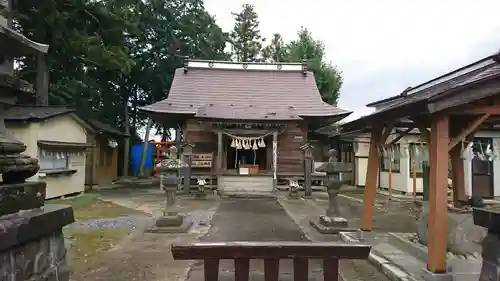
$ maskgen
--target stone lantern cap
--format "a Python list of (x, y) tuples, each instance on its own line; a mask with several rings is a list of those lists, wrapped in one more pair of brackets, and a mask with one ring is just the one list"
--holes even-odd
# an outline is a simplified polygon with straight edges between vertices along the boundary
[(323, 164), (314, 170), (318, 172), (334, 173), (347, 172), (352, 172), (353, 168), (351, 163), (337, 162), (336, 160), (337, 156), (337, 152), (335, 149), (331, 149), (328, 151), (329, 161)]
[(473, 211), (473, 220), (475, 225), (483, 227), (494, 233), (500, 234), (500, 209), (492, 209), (478, 208), (474, 208)]
[(327, 162), (315, 169), (318, 172), (335, 173), (348, 172), (352, 172), (353, 166), (352, 168), (352, 163), (334, 162)]

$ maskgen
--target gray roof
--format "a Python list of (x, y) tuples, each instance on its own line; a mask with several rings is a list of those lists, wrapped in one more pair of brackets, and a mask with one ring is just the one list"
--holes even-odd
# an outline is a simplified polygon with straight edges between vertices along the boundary
[(194, 116), (217, 119), (266, 120), (295, 120), (304, 117), (321, 117), (348, 116), (351, 112), (326, 103), (322, 100), (312, 72), (307, 72), (305, 76), (302, 71), (267, 70), (225, 69), (191, 68), (187, 69), (180, 68), (175, 71), (175, 76), (167, 99), (141, 108), (146, 112), (170, 114), (190, 114)]

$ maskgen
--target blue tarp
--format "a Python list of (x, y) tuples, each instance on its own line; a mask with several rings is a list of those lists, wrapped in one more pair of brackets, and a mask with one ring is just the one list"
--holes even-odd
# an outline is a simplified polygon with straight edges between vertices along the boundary
[[(143, 149), (143, 144), (136, 144), (132, 146), (131, 153), (131, 163), (134, 177), (139, 175), (139, 171), (142, 151)], [(153, 144), (147, 143), (148, 147), (146, 154), (144, 168), (147, 169), (152, 169), (153, 165), (153, 158), (155, 151), (155, 145)]]

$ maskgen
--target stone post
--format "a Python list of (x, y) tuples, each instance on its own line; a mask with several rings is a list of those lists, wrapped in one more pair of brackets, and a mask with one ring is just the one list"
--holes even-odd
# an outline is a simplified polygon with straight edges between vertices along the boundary
[(474, 224), (488, 229), (488, 233), (482, 242), (482, 264), (479, 281), (500, 280), (500, 211), (498, 210), (475, 208), (473, 211)]
[(312, 195), (312, 184), (313, 160), (313, 156), (312, 154), (314, 147), (309, 143), (306, 144), (300, 147), (304, 152), (303, 166), (304, 168), (304, 184), (305, 194), (304, 194), (306, 198), (310, 198)]

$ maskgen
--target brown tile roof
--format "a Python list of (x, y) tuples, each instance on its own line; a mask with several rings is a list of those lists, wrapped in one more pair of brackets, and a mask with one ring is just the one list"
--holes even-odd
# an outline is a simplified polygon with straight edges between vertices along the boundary
[[(301, 71), (294, 71), (264, 70), (189, 68), (186, 74), (183, 68), (176, 70), (174, 79), (167, 99), (141, 108), (145, 112), (180, 114), (190, 114), (209, 118), (228, 119), (270, 119), (264, 116), (274, 116), (274, 120), (281, 118), (292, 120), (305, 116), (313, 117), (340, 116), (344, 117), (352, 112), (341, 109), (323, 102), (316, 85), (313, 73), (309, 71), (305, 77)], [(290, 109), (290, 105), (293, 109), (293, 114)]]
[(209, 104), (199, 108), (195, 116), (201, 118), (219, 118), (222, 111), (226, 119), (258, 120), (266, 119), (271, 121), (292, 120), (298, 120), (303, 119), (297, 115), (297, 113), (293, 107), (285, 109), (273, 109), (266, 106), (243, 105), (233, 104), (226, 105), (216, 104)]
[(70, 114), (75, 112), (75, 110), (63, 107), (47, 106), (37, 106), (17, 105), (9, 108), (4, 112), (4, 117), (5, 121), (18, 122), (23, 122), (42, 121), (51, 118), (63, 115)]

